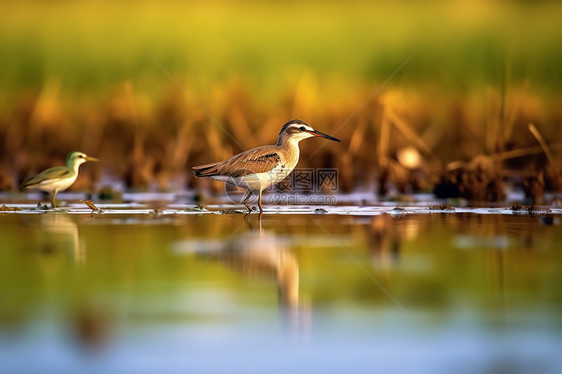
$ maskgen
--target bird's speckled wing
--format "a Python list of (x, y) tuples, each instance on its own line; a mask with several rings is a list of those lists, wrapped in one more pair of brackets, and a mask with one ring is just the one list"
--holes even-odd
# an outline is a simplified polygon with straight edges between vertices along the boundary
[(249, 150), (241, 153), (221, 162), (197, 166), (193, 167), (195, 175), (199, 177), (210, 177), (220, 175), (235, 177), (239, 177), (251, 174), (268, 172), (275, 168), (281, 162), (281, 158), (277, 152), (276, 146), (272, 145), (268, 145)]
[(22, 183), (22, 187), (29, 187), (41, 184), (51, 180), (68, 176), (72, 173), (72, 170), (64, 166), (59, 166), (61, 167), (56, 167), (44, 170), (35, 176), (27, 179)]

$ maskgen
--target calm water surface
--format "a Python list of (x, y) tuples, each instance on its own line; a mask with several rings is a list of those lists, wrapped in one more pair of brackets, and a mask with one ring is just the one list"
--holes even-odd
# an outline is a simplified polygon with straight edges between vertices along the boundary
[(93, 216), (51, 213), (43, 214), (0, 214), (0, 363), (3, 373), (96, 372), (235, 372), (256, 373), (373, 371), (383, 372), (560, 372), (562, 368), (562, 235), (559, 216), (488, 215), (467, 213), (358, 216), (308, 215), (264, 215), (260, 223), (256, 215), (187, 215), (105, 214)]

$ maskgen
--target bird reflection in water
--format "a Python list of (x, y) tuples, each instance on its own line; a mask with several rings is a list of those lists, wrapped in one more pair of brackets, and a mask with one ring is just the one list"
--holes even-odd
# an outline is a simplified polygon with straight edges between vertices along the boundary
[(273, 282), (277, 285), (278, 304), (283, 316), (291, 328), (300, 330), (303, 326), (301, 312), (302, 306), (299, 300), (299, 264), (294, 254), (290, 249), (290, 240), (279, 236), (262, 228), (261, 215), (256, 216), (246, 216), (245, 221), (249, 228), (246, 232), (226, 242), (219, 242), (204, 243), (190, 241), (176, 244), (176, 251), (183, 252), (196, 252), (197, 254), (210, 253), (214, 254), (216, 259), (230, 268), (248, 278), (261, 282)]
[(42, 216), (41, 223), (42, 234), (41, 237), (41, 247), (43, 253), (48, 254), (64, 251), (68, 253), (73, 262), (83, 264), (86, 260), (86, 251), (85, 244), (80, 240), (77, 223), (66, 215), (56, 214), (46, 214)]
[[(280, 237), (272, 232), (264, 231), (262, 227), (262, 216), (258, 215), (255, 223), (252, 223), (253, 217), (246, 220), (250, 230), (244, 233), (228, 243), (223, 250), (218, 253), (217, 257), (220, 261), (249, 278), (261, 281), (274, 281), (277, 286), (279, 306), (291, 328), (299, 329), (302, 325), (299, 315), (300, 310), (299, 295), (299, 265), (294, 254), (290, 249), (290, 239)], [(258, 225), (257, 229), (252, 226)]]
[[(112, 318), (107, 306), (95, 301), (92, 296), (86, 292), (69, 305), (69, 322), (78, 346), (89, 353), (106, 346), (109, 341), (112, 322)], [(43, 255), (64, 256), (65, 252), (73, 264), (86, 265), (86, 245), (80, 238), (77, 222), (67, 215), (59, 214), (46, 214), (41, 217), (41, 238), (40, 247)], [(64, 273), (62, 269), (58, 269), (57, 277), (64, 274), (67, 280), (71, 277), (77, 286), (81, 284), (79, 272)]]
[(299, 268), (296, 258), (289, 248), (289, 241), (270, 232), (264, 231), (261, 227), (261, 217), (258, 218), (259, 229), (248, 231), (232, 241), (217, 255), (220, 260), (249, 277), (257, 279), (273, 280), (277, 283), (280, 305), (289, 308), (297, 308), (299, 298)]

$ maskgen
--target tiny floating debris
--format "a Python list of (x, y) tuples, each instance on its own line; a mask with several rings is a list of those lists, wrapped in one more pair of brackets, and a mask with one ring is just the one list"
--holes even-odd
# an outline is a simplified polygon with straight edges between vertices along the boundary
[(395, 207), (389, 211), (387, 213), (392, 216), (399, 217), (405, 216), (408, 213), (404, 207), (401, 207), (397, 206)]
[(245, 214), (248, 212), (239, 210), (225, 209), (227, 210), (221, 210), (220, 213), (223, 214)]
[(441, 204), (432, 206), (429, 207), (429, 210), (440, 211), (455, 211), (455, 209), (448, 204), (444, 203), (445, 204)]
[(200, 204), (194, 207), (188, 207), (184, 209), (184, 211), (189, 212), (207, 212), (209, 211), (205, 208), (204, 208), (202, 204)]
[(149, 212), (149, 215), (153, 218), (155, 218), (161, 216), (163, 213), (164, 215), (165, 209), (163, 208), (156, 208)]
[(541, 208), (535, 205), (523, 205), (516, 203), (512, 205), (511, 209), (514, 215), (515, 214), (527, 214), (532, 215), (547, 214), (553, 212), (548, 208)]
[(0, 206), (0, 212), (7, 212), (22, 211), (22, 209), (17, 207), (7, 207), (4, 203), (1, 208)]
[(512, 205), (511, 210), (515, 212), (516, 211), (518, 211), (523, 210), (523, 206), (517, 203)]
[(88, 207), (89, 208), (93, 210), (91, 211), (100, 211), (100, 209), (96, 206), (92, 200), (81, 200), (79, 201)]

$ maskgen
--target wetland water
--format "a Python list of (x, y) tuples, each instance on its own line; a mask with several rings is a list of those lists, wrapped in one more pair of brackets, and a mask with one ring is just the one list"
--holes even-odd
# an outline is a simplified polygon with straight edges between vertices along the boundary
[(0, 213), (0, 362), (4, 373), (49, 372), (239, 372), (254, 373), (379, 371), (386, 372), (560, 372), (562, 337), (562, 235), (559, 214), (544, 215), (482, 214), (468, 210), (460, 213), (388, 214), (378, 209), (349, 208), (346, 215), (306, 214), (307, 208), (295, 208), (294, 214), (265, 214), (260, 222), (257, 215), (184, 213), (172, 209), (155, 214), (140, 209), (120, 210), (116, 206), (102, 214), (88, 215), (86, 210), (38, 214)]

